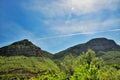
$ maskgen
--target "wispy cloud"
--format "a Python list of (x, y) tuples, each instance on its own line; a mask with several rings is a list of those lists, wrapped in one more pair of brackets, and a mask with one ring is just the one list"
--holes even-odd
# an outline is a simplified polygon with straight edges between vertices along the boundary
[(73, 20), (69, 22), (71, 23), (63, 24), (56, 25), (53, 27), (51, 27), (52, 29), (56, 31), (61, 33), (61, 34), (76, 33), (80, 32), (81, 33), (86, 33), (90, 32), (93, 33), (99, 30), (105, 30), (118, 28), (120, 24), (120, 19), (114, 18), (110, 18), (104, 21), (96, 20), (98, 19), (92, 20), (81, 20), (83, 21), (77, 20)]
[(45, 0), (44, 1), (42, 0), (29, 0), (29, 2), (24, 2), (23, 4), (24, 8), (25, 8), (34, 12), (42, 13), (48, 17), (64, 16), (69, 15), (71, 13), (75, 15), (79, 15), (91, 13), (96, 12), (98, 12), (102, 10), (106, 10), (113, 11), (119, 8), (120, 0), (52, 0), (49, 2)]
[[(52, 0), (49, 2), (46, 0), (31, 0), (28, 2), (24, 2), (22, 5), (24, 8), (34, 13), (37, 13), (39, 16), (39, 13), (41, 13), (45, 16), (43, 17), (47, 17), (47, 21), (46, 19), (45, 24), (49, 25), (50, 27), (46, 29), (50, 29), (51, 31), (63, 34), (81, 33), (85, 33), (88, 34), (88, 32), (94, 33), (96, 30), (113, 29), (118, 27), (119, 24), (120, 26), (120, 19), (116, 17), (110, 17), (104, 20), (103, 21), (104, 16), (102, 15), (103, 14), (99, 15), (100, 11), (101, 13), (107, 11), (114, 11), (118, 9), (119, 9), (120, 0)], [(94, 15), (92, 14), (96, 14), (89, 19), (89, 16), (87, 15)], [(85, 18), (83, 19), (80, 18), (84, 16), (88, 16), (87, 17), (83, 17)], [(103, 15), (108, 15), (107, 13)], [(56, 18), (58, 19), (55, 19)]]
[(69, 37), (78, 35), (91, 34), (95, 34), (107, 32), (116, 32), (120, 31), (120, 28), (116, 29), (106, 30), (93, 32), (81, 33), (76, 33), (63, 35), (51, 36), (49, 37), (37, 38), (36, 41), (49, 39), (60, 38), (65, 37)]
[[(59, 47), (57, 46), (62, 46), (63, 49), (66, 44), (70, 44), (69, 41), (80, 41), (75, 35), (80, 35), (80, 39), (84, 37), (89, 36), (89, 37), (94, 36), (98, 37), (99, 36), (98, 32), (102, 34), (99, 34), (105, 37), (110, 37), (102, 33), (106, 32), (110, 32), (112, 34), (110, 35), (113, 39), (113, 37), (118, 38), (115, 36), (113, 36), (112, 32), (116, 32), (117, 36), (119, 36), (120, 30), (120, 4), (120, 0), (20, 0), (15, 2), (11, 1), (9, 4), (5, 1), (1, 1), (3, 2), (1, 8), (1, 14), (0, 14), (2, 18), (0, 18), (1, 22), (0, 23), (0, 45), (2, 45), (10, 43), (14, 41), (20, 40), (26, 38), (31, 39), (29, 40), (33, 42), (39, 46), (41, 46), (49, 50), (54, 50)], [(74, 37), (71, 36), (75, 36), (74, 40)], [(57, 43), (54, 42), (57, 41)], [(9, 42), (8, 43), (4, 43), (7, 42)]]

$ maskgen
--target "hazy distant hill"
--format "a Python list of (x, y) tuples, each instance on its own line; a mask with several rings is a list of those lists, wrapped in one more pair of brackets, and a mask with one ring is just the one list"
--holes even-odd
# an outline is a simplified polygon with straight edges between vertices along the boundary
[(0, 48), (0, 56), (21, 56), (19, 55), (28, 56), (38, 56), (43, 57), (41, 56), (48, 57), (52, 57), (52, 54), (43, 50), (40, 50), (42, 49), (38, 47), (28, 40), (26, 39), (22, 40), (17, 42), (15, 42), (10, 45)]
[(97, 38), (93, 39), (85, 43), (76, 45), (76, 46), (71, 47), (65, 50), (55, 54), (54, 57), (54, 58), (58, 59), (56, 58), (61, 58), (67, 55), (72, 54), (73, 56), (77, 56), (81, 54), (83, 52), (85, 52), (89, 49), (91, 49), (95, 51), (97, 55), (97, 56), (101, 56), (105, 53), (103, 52), (114, 51), (120, 51), (120, 46), (117, 44), (116, 44), (114, 40), (110, 40), (105, 38)]

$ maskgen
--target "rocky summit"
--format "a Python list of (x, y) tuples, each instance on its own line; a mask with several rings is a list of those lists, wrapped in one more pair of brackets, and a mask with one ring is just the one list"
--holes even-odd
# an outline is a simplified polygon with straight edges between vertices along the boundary
[(42, 49), (38, 47), (31, 42), (27, 39), (23, 39), (25, 40), (18, 41), (14, 43), (13, 43), (10, 45), (0, 48), (0, 55), (3, 56), (17, 56), (21, 55), (26, 56), (49, 56), (53, 54), (47, 53), (46, 51), (40, 50)]

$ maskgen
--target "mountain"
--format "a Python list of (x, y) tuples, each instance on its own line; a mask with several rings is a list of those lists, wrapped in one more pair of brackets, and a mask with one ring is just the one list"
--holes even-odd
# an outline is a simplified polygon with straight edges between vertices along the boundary
[(85, 52), (89, 49), (91, 49), (95, 51), (98, 57), (99, 56), (100, 56), (104, 54), (104, 52), (111, 51), (120, 51), (120, 46), (117, 44), (116, 44), (114, 40), (112, 40), (105, 38), (97, 38), (93, 39), (85, 43), (76, 45), (76, 46), (71, 47), (65, 50), (55, 54), (54, 57), (55, 58), (61, 58), (67, 55), (72, 54), (73, 56), (77, 56), (81, 54), (83, 52)]
[[(115, 41), (104, 38), (95, 38), (97, 39), (93, 39), (85, 43), (74, 46), (67, 49), (63, 51), (53, 55), (50, 53), (45, 51), (38, 47), (28, 40), (26, 39), (19, 41), (16, 42), (4, 47), (0, 48), (0, 80), (79, 80), (84, 79), (84, 80), (88, 79), (93, 80), (99, 79), (99, 78), (95, 76), (101, 76), (100, 78), (101, 80), (104, 74), (109, 76), (106, 77), (102, 79), (105, 80), (109, 78), (109, 80), (116, 80), (116, 79), (120, 80), (119, 77), (120, 75), (118, 75), (120, 72), (120, 46), (115, 43)], [(96, 57), (94, 51), (95, 51), (98, 57)], [(80, 55), (82, 52), (86, 52), (84, 54)], [(112, 70), (113, 73), (109, 75), (109, 72), (110, 74)], [(93, 50), (88, 50), (88, 49), (92, 49)], [(92, 67), (92, 71), (91, 69)], [(89, 74), (88, 72), (89, 70)], [(93, 72), (94, 70), (94, 74)], [(86, 75), (86, 79), (85, 77)]]
[(40, 50), (42, 49), (38, 47), (31, 42), (27, 39), (26, 39), (19, 41), (15, 42), (10, 45), (0, 48), (0, 56), (17, 56), (21, 55), (26, 56), (41, 56), (48, 57), (52, 57), (52, 54), (43, 50)]
[(97, 56), (101, 56), (105, 54), (105, 52), (112, 51), (120, 51), (120, 46), (117, 44), (116, 43), (114, 40), (112, 40), (105, 38), (94, 38), (96, 39), (92, 39), (85, 43), (76, 45), (65, 50), (55, 54), (54, 55), (46, 51), (42, 50), (40, 50), (42, 49), (38, 47), (28, 40), (26, 39), (19, 41), (13, 43), (7, 46), (1, 47), (0, 50), (0, 56), (17, 56), (21, 55), (26, 56), (36, 56), (52, 58), (53, 57), (54, 59), (58, 59), (66, 56), (67, 55), (72, 54), (73, 56), (77, 56), (81, 54), (82, 52), (86, 52), (89, 49), (91, 49), (95, 51)]
[[(52, 59), (53, 54), (52, 56), (52, 54), (48, 52), (43, 50), (35, 45), (30, 41), (26, 39), (20, 41), (18, 41), (11, 44), (7, 46), (1, 47), (0, 50), (0, 80), (35, 80), (31, 78), (34, 76), (41, 75), (42, 75), (42, 76), (46, 74), (52, 73), (55, 72), (53, 73), (57, 73), (59, 72), (59, 68), (56, 63), (55, 64), (53, 60)], [(42, 79), (35, 79), (38, 80), (44, 80)]]

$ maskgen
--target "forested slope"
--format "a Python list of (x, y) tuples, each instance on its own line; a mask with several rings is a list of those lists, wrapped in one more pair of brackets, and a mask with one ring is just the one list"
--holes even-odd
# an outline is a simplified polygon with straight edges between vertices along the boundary
[(42, 50), (38, 47), (28, 40), (24, 40), (13, 43), (10, 45), (0, 48), (0, 80), (120, 80), (120, 46), (116, 44), (113, 40), (109, 40), (104, 38), (96, 38), (98, 39), (93, 39), (89, 41), (86, 43), (77, 45), (73, 47), (67, 49), (54, 55), (46, 51)]

